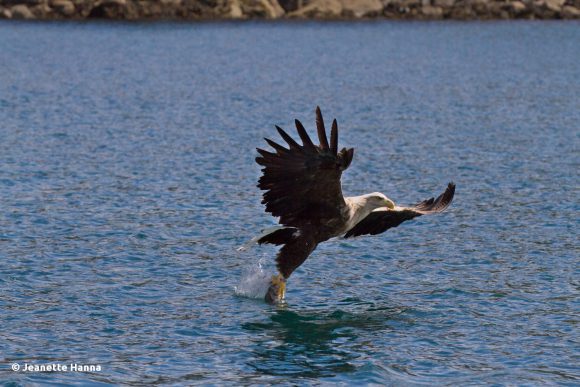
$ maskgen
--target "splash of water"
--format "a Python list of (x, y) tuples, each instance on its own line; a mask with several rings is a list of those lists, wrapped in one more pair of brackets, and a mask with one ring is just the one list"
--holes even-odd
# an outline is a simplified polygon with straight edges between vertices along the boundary
[(262, 267), (262, 258), (256, 263), (258, 264), (249, 266), (243, 270), (239, 284), (233, 288), (236, 295), (252, 298), (264, 298), (268, 289), (270, 283), (271, 275), (265, 272)]

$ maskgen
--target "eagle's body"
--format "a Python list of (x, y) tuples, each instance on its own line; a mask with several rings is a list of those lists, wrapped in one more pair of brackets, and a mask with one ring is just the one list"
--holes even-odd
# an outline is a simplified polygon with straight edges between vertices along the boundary
[(320, 144), (315, 146), (300, 122), (296, 120), (297, 130), (303, 145), (298, 144), (284, 131), (277, 126), (278, 132), (290, 147), (286, 148), (268, 139), (265, 141), (277, 151), (274, 153), (259, 149), (260, 157), (256, 158), (257, 163), (263, 166), (263, 175), (259, 181), (258, 187), (266, 191), (263, 196), (263, 202), (266, 206), (266, 211), (280, 218), (279, 222), (283, 227), (259, 237), (258, 243), (269, 243), (282, 246), (277, 256), (277, 265), (280, 275), (273, 277), (266, 299), (270, 302), (281, 301), (284, 296), (286, 279), (299, 267), (314, 250), (318, 244), (334, 237), (348, 238), (368, 234), (373, 235), (381, 233), (405, 221), (421, 215), (441, 212), (447, 208), (453, 199), (455, 187), (451, 182), (446, 191), (436, 199), (431, 198), (411, 207), (398, 207), (384, 195), (378, 192), (359, 196), (345, 198), (342, 194), (340, 179), (342, 172), (348, 168), (353, 158), (354, 150), (344, 148), (338, 152), (338, 131), (336, 119), (332, 125), (330, 143), (328, 141), (320, 109), (316, 108), (317, 131)]

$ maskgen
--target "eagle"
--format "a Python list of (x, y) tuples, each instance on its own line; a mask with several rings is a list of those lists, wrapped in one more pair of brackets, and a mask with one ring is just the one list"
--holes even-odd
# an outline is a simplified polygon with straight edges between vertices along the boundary
[(287, 280), (296, 269), (301, 266), (319, 244), (332, 238), (351, 238), (366, 235), (377, 235), (419, 216), (444, 212), (451, 204), (455, 191), (455, 184), (451, 182), (443, 193), (436, 198), (431, 198), (407, 207), (397, 205), (384, 194), (377, 192), (344, 198), (341, 187), (341, 175), (350, 165), (353, 159), (354, 148), (338, 148), (338, 126), (335, 118), (332, 123), (329, 142), (320, 108), (316, 107), (316, 125), (319, 144), (314, 144), (300, 120), (295, 120), (295, 125), (302, 144), (297, 143), (286, 131), (276, 125), (276, 129), (288, 146), (283, 146), (265, 137), (266, 142), (273, 150), (257, 149), (259, 156), (255, 160), (263, 169), (257, 187), (264, 191), (262, 203), (265, 207), (265, 211), (278, 218), (279, 226), (269, 230), (253, 240), (259, 244), (270, 244), (281, 246), (276, 257), (278, 274), (271, 277), (265, 299), (269, 304), (284, 301)]

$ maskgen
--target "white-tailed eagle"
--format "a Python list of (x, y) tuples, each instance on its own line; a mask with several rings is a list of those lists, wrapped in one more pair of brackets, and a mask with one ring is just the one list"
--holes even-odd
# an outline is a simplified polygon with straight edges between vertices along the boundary
[(294, 271), (301, 265), (320, 243), (334, 237), (348, 238), (364, 235), (376, 235), (418, 216), (439, 213), (448, 208), (454, 196), (455, 184), (449, 183), (446, 190), (436, 198), (430, 198), (410, 207), (400, 207), (383, 194), (378, 192), (352, 197), (343, 197), (340, 176), (349, 166), (353, 158), (354, 149), (338, 148), (338, 129), (336, 119), (332, 124), (329, 143), (320, 109), (316, 108), (316, 122), (319, 144), (314, 144), (300, 121), (294, 120), (302, 144), (298, 143), (280, 127), (275, 127), (288, 146), (284, 147), (269, 139), (264, 139), (275, 151), (268, 151), (258, 148), (259, 156), (255, 161), (263, 167), (258, 187), (265, 191), (262, 203), (266, 205), (266, 211), (279, 218), (280, 227), (257, 238), (259, 244), (267, 243), (281, 246), (276, 259), (279, 274), (272, 278), (266, 297), (267, 302), (278, 302), (284, 298), (286, 281)]

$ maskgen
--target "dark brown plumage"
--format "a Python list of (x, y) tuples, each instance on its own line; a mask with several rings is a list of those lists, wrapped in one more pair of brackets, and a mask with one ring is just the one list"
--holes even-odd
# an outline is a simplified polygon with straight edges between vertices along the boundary
[(338, 137), (337, 129), (333, 132), (333, 149), (328, 146), (321, 113), (317, 107), (317, 122), (320, 145), (314, 145), (300, 121), (296, 120), (297, 131), (303, 142), (302, 146), (297, 143), (280, 127), (276, 126), (280, 135), (288, 144), (290, 148), (285, 148), (269, 139), (264, 139), (277, 151), (273, 153), (257, 148), (261, 156), (256, 158), (256, 162), (263, 166), (263, 175), (259, 181), (258, 187), (265, 191), (262, 203), (266, 205), (266, 211), (280, 218), (280, 224), (287, 226), (302, 227), (306, 225), (322, 224), (325, 220), (340, 217), (345, 204), (341, 189), (340, 179), (342, 172), (348, 168), (352, 159), (354, 150), (343, 148), (340, 152), (336, 152)]
[(283, 227), (260, 237), (258, 243), (269, 243), (282, 246), (277, 255), (277, 266), (281, 276), (274, 277), (266, 299), (270, 301), (280, 300), (284, 295), (285, 280), (302, 264), (318, 244), (333, 237), (341, 236), (347, 238), (368, 234), (373, 235), (381, 233), (417, 216), (442, 212), (451, 204), (456, 186), (450, 182), (445, 192), (435, 199), (431, 198), (411, 207), (398, 207), (383, 194), (377, 193), (345, 198), (342, 193), (340, 178), (342, 174), (349, 166), (353, 159), (354, 149), (343, 148), (338, 152), (338, 126), (336, 120), (332, 121), (330, 144), (326, 135), (325, 125), (320, 109), (316, 107), (316, 125), (319, 144), (314, 144), (300, 121), (295, 121), (296, 129), (302, 144), (297, 142), (281, 128), (276, 126), (277, 131), (286, 143), (286, 147), (266, 138), (265, 141), (273, 148), (273, 152), (257, 148), (259, 155), (255, 161), (262, 166), (263, 175), (259, 180), (258, 187), (265, 191), (262, 202), (266, 207), (266, 211), (279, 218), (279, 222)]

